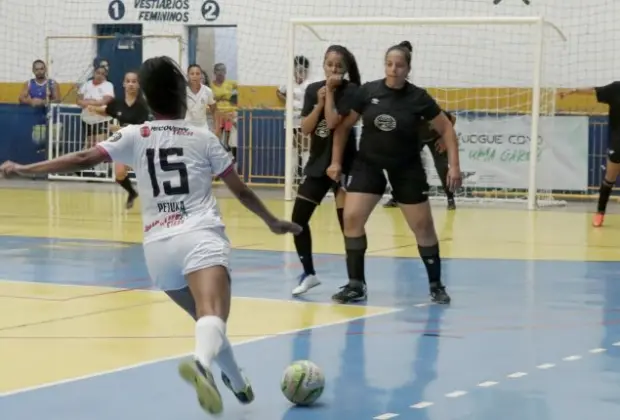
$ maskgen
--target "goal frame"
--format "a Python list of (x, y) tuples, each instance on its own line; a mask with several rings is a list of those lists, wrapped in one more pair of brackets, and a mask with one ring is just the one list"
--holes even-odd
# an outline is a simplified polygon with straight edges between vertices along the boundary
[[(567, 37), (557, 26), (542, 16), (519, 17), (421, 17), (417, 18), (379, 17), (319, 18), (293, 18), (289, 20), (288, 26), (287, 49), (287, 84), (285, 122), (286, 126), (285, 141), (285, 177), (284, 200), (289, 201), (293, 200), (294, 165), (293, 128), (293, 119), (294, 65), (296, 31), (298, 27), (304, 27), (314, 34), (319, 40), (324, 41), (314, 27), (331, 25), (336, 26), (352, 26), (356, 25), (375, 26), (400, 25), (436, 26), (491, 25), (531, 26), (534, 38), (533, 42), (534, 56), (532, 75), (531, 130), (530, 135), (532, 139), (538, 138), (541, 106), (541, 82), (543, 66), (544, 48), (544, 27), (550, 27), (565, 42)], [(527, 200), (527, 210), (533, 210), (537, 209), (537, 193), (536, 184), (537, 164), (536, 159), (529, 159), (529, 166)], [(538, 142), (530, 141), (530, 156), (537, 156), (538, 148)]]

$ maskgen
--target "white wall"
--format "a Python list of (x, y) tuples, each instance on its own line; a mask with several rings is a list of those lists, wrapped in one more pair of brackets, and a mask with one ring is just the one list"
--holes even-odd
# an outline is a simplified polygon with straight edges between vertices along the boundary
[[(221, 14), (214, 24), (237, 24), (238, 79), (243, 84), (276, 85), (285, 82), (287, 18), (294, 16), (472, 16), (535, 15), (542, 14), (562, 28), (569, 39), (565, 46), (552, 34), (548, 34), (544, 83), (556, 85), (588, 85), (605, 83), (617, 77), (615, 68), (620, 68), (620, 34), (615, 25), (620, 18), (620, 2), (612, 0), (533, 0), (529, 7), (519, 0), (504, 0), (496, 7), (491, 0), (341, 0), (336, 2), (328, 0), (221, 0)], [(311, 58), (316, 77), (320, 77), (321, 54), (329, 43), (343, 43), (357, 55), (365, 80), (381, 76), (382, 56), (387, 46), (408, 38), (415, 46), (414, 80), (424, 85), (463, 86), (522, 86), (530, 84), (532, 59), (529, 34), (524, 28), (483, 26), (451, 28), (441, 27), (360, 27), (317, 28), (326, 41), (319, 41), (306, 29), (299, 30), (297, 51)], [(45, 57), (44, 37), (55, 35), (89, 36), (95, 23), (138, 23), (139, 12), (134, 9), (135, 0), (125, 0), (126, 13), (122, 20), (114, 21), (108, 15), (109, 2), (102, 0), (2, 0), (0, 4), (0, 41), (4, 48), (0, 71), (0, 81), (22, 81), (28, 76), (32, 59)], [(90, 41), (56, 41), (50, 50), (55, 76), (61, 80), (73, 80), (88, 67), (94, 55), (94, 43)], [(185, 37), (184, 23), (143, 22), (145, 34), (177, 34)], [(144, 47), (145, 56), (164, 54), (178, 56), (176, 44), (171, 41), (147, 40)], [(203, 0), (177, 0), (187, 2), (188, 24), (207, 24), (200, 11)]]

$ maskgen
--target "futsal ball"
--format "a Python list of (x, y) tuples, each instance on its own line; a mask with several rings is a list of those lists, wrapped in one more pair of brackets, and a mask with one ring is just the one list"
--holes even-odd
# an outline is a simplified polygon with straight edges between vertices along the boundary
[(281, 389), (285, 397), (294, 404), (301, 406), (308, 406), (317, 401), (324, 391), (325, 379), (323, 373), (319, 367), (311, 361), (305, 360), (296, 361), (289, 365), (284, 372), (281, 383)]

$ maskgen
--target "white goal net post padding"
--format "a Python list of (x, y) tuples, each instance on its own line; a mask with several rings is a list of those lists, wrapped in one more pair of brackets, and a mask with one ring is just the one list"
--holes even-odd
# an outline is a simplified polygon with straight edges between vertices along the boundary
[[(442, 107), (456, 115), (464, 185), (456, 199), (477, 202), (507, 202), (522, 203), (531, 209), (541, 206), (565, 205), (564, 201), (554, 198), (554, 191), (586, 192), (588, 177), (588, 117), (556, 117), (556, 95), (554, 70), (563, 64), (553, 57), (559, 57), (568, 39), (557, 26), (541, 17), (432, 17), (410, 18), (354, 17), (349, 18), (292, 18), (288, 26), (287, 76), (285, 200), (291, 200), (295, 197), (298, 163), (293, 136), (293, 115), (294, 55), (304, 55), (314, 63), (322, 63), (325, 50), (331, 44), (343, 44), (355, 55), (364, 82), (384, 77), (383, 63), (385, 51), (392, 45), (408, 39), (413, 45), (411, 81), (429, 91)], [(433, 188), (432, 195), (438, 198), (444, 195), (430, 157), (426, 156), (428, 177)], [(391, 39), (393, 44), (375, 45), (377, 40)], [(321, 71), (317, 70), (312, 81), (321, 80)]]

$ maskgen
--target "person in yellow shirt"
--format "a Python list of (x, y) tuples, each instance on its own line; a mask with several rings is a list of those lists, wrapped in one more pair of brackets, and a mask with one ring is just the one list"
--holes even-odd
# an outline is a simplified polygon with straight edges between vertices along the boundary
[(217, 110), (215, 114), (215, 126), (216, 134), (221, 138), (224, 145), (232, 154), (236, 160), (237, 150), (237, 133), (236, 129), (237, 115), (237, 81), (226, 80), (226, 66), (222, 63), (217, 63), (214, 67), (214, 79), (211, 84)]

